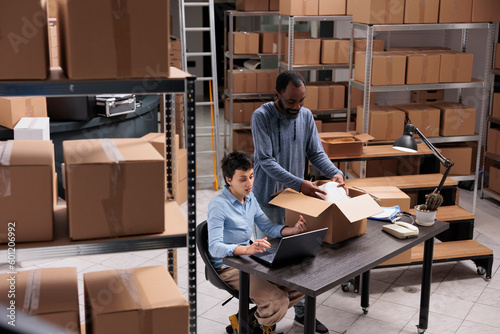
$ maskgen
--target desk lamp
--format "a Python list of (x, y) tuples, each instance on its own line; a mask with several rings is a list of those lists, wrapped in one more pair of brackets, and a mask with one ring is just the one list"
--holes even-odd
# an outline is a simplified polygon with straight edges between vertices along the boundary
[(418, 134), (422, 140), (429, 148), (433, 154), (437, 157), (441, 164), (445, 167), (445, 171), (438, 187), (434, 192), (440, 193), (441, 190), (448, 175), (451, 168), (454, 164), (454, 162), (445, 158), (425, 136), (420, 132), (418, 128), (413, 125), (407, 117), (403, 135), (401, 136), (394, 142), (393, 147), (395, 149), (406, 152), (412, 152), (416, 153), (418, 151), (417, 147), (417, 143), (413, 137), (414, 134)]

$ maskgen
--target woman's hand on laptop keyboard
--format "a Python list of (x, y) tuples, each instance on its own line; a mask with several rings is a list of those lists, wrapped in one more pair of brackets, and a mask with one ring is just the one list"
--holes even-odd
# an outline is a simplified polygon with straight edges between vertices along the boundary
[(256, 239), (251, 245), (247, 246), (239, 246), (233, 251), (233, 255), (252, 255), (258, 253), (262, 253), (266, 251), (267, 249), (271, 248), (271, 244), (267, 241), (267, 237), (266, 237), (262, 239)]

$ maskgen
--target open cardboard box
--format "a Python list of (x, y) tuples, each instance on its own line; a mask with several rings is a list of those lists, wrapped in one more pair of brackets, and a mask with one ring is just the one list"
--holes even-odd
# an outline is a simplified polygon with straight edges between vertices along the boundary
[[(374, 137), (366, 133), (354, 135), (348, 132), (324, 132), (319, 134), (324, 149), (326, 154), (330, 157), (343, 156), (357, 156), (363, 154), (363, 149), (364, 143), (370, 140), (374, 139)], [(356, 141), (328, 143), (327, 140), (330, 139), (340, 139), (343, 138), (352, 138)]]
[[(286, 209), (285, 218), (287, 226), (293, 226), (301, 214), (306, 220), (310, 231), (328, 227), (328, 231), (324, 239), (325, 242), (332, 244), (338, 243), (353, 237), (362, 235), (366, 233), (366, 229), (367, 217), (375, 215), (383, 211), (371, 196), (362, 191), (351, 188), (349, 190), (350, 199), (344, 200), (336, 203), (332, 203), (305, 195), (289, 188), (284, 190), (273, 199), (269, 203)], [(317, 181), (315, 184), (320, 185), (330, 181)]]

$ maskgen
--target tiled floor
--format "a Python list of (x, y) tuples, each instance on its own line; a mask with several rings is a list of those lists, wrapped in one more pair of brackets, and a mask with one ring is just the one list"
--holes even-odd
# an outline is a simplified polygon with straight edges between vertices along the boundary
[[(434, 264), (429, 326), (426, 333), (435, 334), (449, 334), (500, 333), (500, 273), (498, 261), (500, 252), (500, 219), (494, 215), (499, 212), (499, 203), (488, 200), (478, 200), (476, 215), (475, 239), (494, 250), (495, 260), (492, 279), (487, 281), (477, 274), (475, 265), (470, 261)], [(317, 317), (327, 325), (331, 333), (373, 334), (416, 333), (415, 325), (418, 324), (421, 266), (410, 266), (387, 269), (373, 270), (371, 276), (370, 308), (368, 314), (364, 316), (360, 306), (360, 295), (351, 292), (345, 293), (338, 286), (317, 298)], [(166, 265), (166, 250), (154, 250), (128, 253), (107, 254), (60, 259), (54, 259), (20, 263), (18, 270), (53, 267), (74, 266), (78, 268), (81, 310), (83, 319), (83, 274), (87, 272), (153, 265)], [(234, 299), (224, 306), (220, 305), (230, 296), (225, 292), (217, 289), (205, 280), (202, 260), (198, 255), (197, 264), (197, 291), (198, 319), (197, 326), (199, 334), (224, 334), (228, 320), (228, 316), (237, 312), (238, 302)], [(187, 249), (178, 249), (178, 286), (187, 297)], [(200, 222), (206, 219), (208, 201), (218, 193), (212, 190), (199, 190), (197, 194), (197, 221)], [(301, 333), (301, 329), (293, 325), (293, 310), (289, 310), (285, 318), (279, 323), (277, 329), (286, 333)], [(460, 204), (466, 208), (471, 205), (472, 194), (468, 191), (460, 190)], [(0, 271), (7, 270), (2, 265)], [(181, 208), (186, 209), (185, 203)]]

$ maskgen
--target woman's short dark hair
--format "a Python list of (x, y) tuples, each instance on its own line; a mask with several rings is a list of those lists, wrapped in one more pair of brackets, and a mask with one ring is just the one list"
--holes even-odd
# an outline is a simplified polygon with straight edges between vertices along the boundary
[(232, 179), (237, 169), (241, 170), (246, 171), (253, 168), (254, 163), (252, 155), (241, 151), (234, 151), (225, 156), (221, 161), (221, 167), (225, 183), (228, 188), (229, 185), (226, 180), (226, 177)]
[(290, 82), (291, 83), (297, 88), (302, 86), (302, 85), (306, 86), (305, 80), (304, 79), (298, 72), (294, 71), (285, 71), (278, 75), (278, 76), (276, 80), (276, 91), (281, 94), (286, 88)]

